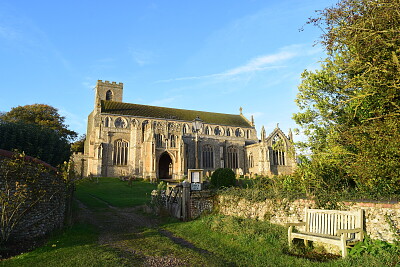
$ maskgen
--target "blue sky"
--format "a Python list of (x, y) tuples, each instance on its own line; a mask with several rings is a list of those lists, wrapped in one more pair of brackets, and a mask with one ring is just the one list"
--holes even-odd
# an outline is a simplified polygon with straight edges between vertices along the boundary
[(98, 79), (124, 83), (124, 102), (234, 114), (239, 114), (239, 108), (243, 106), (243, 113), (249, 118), (254, 115), (257, 131), (264, 125), (268, 133), (278, 124), (283, 131), (297, 127), (291, 117), (298, 110), (294, 102), (303, 69), (316, 69), (325, 55), (320, 46), (312, 46), (322, 33), (318, 28), (307, 25), (303, 31), (298, 31), (315, 12), (338, 2), (331, 0), (256, 0), (144, 1), (87, 1), (0, 0), (0, 68), (1, 84), (0, 111), (8, 111), (15, 106), (38, 103), (48, 104), (58, 108), (69, 126), (80, 134), (85, 133), (87, 116), (94, 107), (94, 87)]

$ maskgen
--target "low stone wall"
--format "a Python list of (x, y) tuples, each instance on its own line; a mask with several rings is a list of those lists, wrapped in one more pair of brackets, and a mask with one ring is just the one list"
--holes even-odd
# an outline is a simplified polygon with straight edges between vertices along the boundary
[(189, 213), (190, 219), (194, 219), (198, 217), (202, 214), (211, 212), (213, 208), (215, 194), (213, 194), (209, 191), (192, 191), (190, 194)]
[[(22, 202), (22, 204), (18, 209), (19, 213), (23, 213), (23, 215), (10, 235), (10, 241), (14, 241), (37, 238), (63, 226), (65, 214), (66, 198), (66, 185), (56, 169), (41, 161), (30, 157), (26, 157), (18, 163), (23, 167), (16, 167), (11, 173), (7, 172), (8, 164), (12, 159), (13, 153), (8, 151), (0, 150), (0, 192), (6, 201), (8, 191), (12, 197), (8, 197), (11, 204), (5, 206), (15, 210), (17, 203)], [(0, 205), (0, 213), (5, 212)], [(26, 193), (21, 194), (21, 190), (25, 190), (26, 187)], [(25, 198), (28, 201), (20, 201)], [(20, 196), (19, 200), (16, 196)]]
[[(276, 200), (268, 200), (261, 202), (252, 202), (248, 200), (235, 197), (218, 195), (216, 198), (216, 203), (219, 213), (238, 217), (249, 218), (260, 220), (267, 220), (275, 224), (283, 225), (288, 222), (298, 222), (304, 220), (304, 207), (315, 208), (315, 203), (310, 200), (304, 200), (302, 199), (290, 202), (285, 200), (278, 201)], [(373, 239), (379, 239), (385, 241), (392, 242), (399, 238), (400, 234), (400, 203), (382, 204), (384, 203), (345, 202), (340, 204), (343, 210), (363, 209), (365, 217), (365, 229), (367, 234)]]

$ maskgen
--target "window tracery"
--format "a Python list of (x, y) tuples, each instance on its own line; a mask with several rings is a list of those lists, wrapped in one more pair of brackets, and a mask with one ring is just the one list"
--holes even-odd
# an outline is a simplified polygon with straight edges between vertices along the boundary
[(279, 135), (277, 134), (273, 137), (272, 142), (272, 161), (274, 165), (284, 165), (286, 164), (285, 159), (285, 148), (283, 142), (283, 141)]
[(123, 118), (119, 117), (115, 120), (115, 123), (114, 124), (116, 128), (125, 128), (127, 127), (127, 123), (126, 122)]
[(116, 165), (127, 165), (128, 157), (128, 152), (129, 144), (128, 142), (121, 139), (117, 140), (116, 140), (114, 144), (114, 153), (113, 164)]
[(210, 145), (204, 145), (203, 148), (202, 152), (203, 156), (203, 168), (214, 168), (214, 154), (213, 147)]
[(227, 150), (228, 162), (227, 161), (228, 168), (234, 169), (238, 168), (238, 151), (237, 147), (233, 146), (229, 146)]
[(215, 126), (214, 133), (216, 136), (222, 135), (222, 132), (220, 127), (218, 125), (216, 128)]
[(253, 168), (254, 166), (254, 160), (253, 155), (251, 152), (248, 157), (249, 167), (249, 168)]
[(237, 128), (235, 132), (236, 137), (242, 137), (243, 134), (242, 129), (238, 128)]

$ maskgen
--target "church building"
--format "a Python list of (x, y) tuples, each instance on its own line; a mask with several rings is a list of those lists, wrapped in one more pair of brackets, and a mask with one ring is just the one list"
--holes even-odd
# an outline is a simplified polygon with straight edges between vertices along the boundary
[(239, 175), (263, 175), (268, 176), (291, 173), (294, 169), (296, 164), (292, 151), (292, 133), (285, 135), (278, 126), (267, 136), (263, 127), (261, 134), (261, 140), (258, 139), (253, 118), (249, 121), (242, 113), (242, 108), (239, 114), (227, 114), (153, 106), (128, 103), (123, 103), (123, 84), (119, 83), (99, 80), (96, 85), (94, 109), (88, 117), (87, 133), (83, 153), (74, 153), (74, 160), (77, 172), (83, 176), (106, 176), (111, 177), (132, 175), (136, 177), (148, 179), (181, 179), (186, 177), (189, 169), (204, 169), (204, 173), (209, 173), (218, 168), (231, 168)]

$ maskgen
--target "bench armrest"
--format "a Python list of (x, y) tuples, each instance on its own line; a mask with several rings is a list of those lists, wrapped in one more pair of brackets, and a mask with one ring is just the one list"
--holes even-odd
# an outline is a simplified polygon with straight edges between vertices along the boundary
[(304, 222), (298, 222), (296, 223), (287, 223), (284, 225), (289, 226), (304, 226), (307, 224)]
[(337, 235), (340, 235), (346, 233), (356, 233), (364, 231), (360, 228), (356, 228), (354, 229), (338, 229), (337, 231)]

